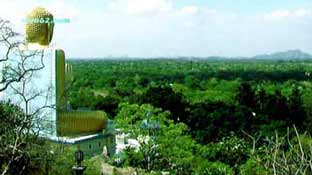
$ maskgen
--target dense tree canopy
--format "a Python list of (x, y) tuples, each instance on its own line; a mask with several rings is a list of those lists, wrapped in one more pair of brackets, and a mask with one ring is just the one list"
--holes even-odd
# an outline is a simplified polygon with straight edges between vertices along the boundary
[[(294, 137), (294, 131), (288, 132), (287, 128), (296, 125), (299, 131), (310, 130), (308, 126), (312, 126), (312, 90), (312, 83), (307, 72), (311, 72), (311, 61), (233, 60), (189, 60), (151, 59), (149, 60), (72, 60), (68, 61), (74, 66), (75, 81), (71, 90), (72, 94), (70, 98), (74, 108), (86, 106), (96, 109), (107, 111), (123, 131), (128, 132), (135, 138), (144, 135), (154, 135), (148, 142), (141, 142), (142, 146), (138, 152), (130, 148), (126, 150), (123, 166), (133, 166), (143, 169), (147, 172), (154, 171), (168, 171), (173, 174), (195, 173), (200, 174), (273, 174), (270, 162), (273, 154), (269, 151), (276, 148), (277, 141), (274, 137), (288, 134), (289, 138)], [(147, 123), (160, 127), (157, 132), (151, 128), (147, 129)], [(283, 143), (284, 152), (290, 147), (287, 143)]]

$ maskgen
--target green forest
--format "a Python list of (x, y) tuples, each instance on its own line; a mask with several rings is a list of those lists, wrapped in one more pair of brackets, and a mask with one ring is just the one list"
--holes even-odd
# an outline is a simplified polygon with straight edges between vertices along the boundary
[(71, 59), (67, 62), (73, 66), (74, 79), (69, 92), (72, 109), (88, 109), (105, 111), (111, 119), (115, 121), (116, 127), (136, 138), (149, 135), (148, 140), (142, 140), (139, 152), (130, 148), (112, 158), (109, 162), (116, 167), (132, 167), (140, 169), (146, 173), (155, 174), (162, 172), (168, 172), (172, 174), (210, 174), (214, 175), (231, 174), (253, 175), (276, 174), (311, 174), (312, 148), (311, 130), (312, 120), (312, 82), (310, 77), (312, 70), (312, 61), (308, 60), (287, 61), (283, 60), (229, 59), (101, 59)]
[(0, 7), (0, 175), (278, 175), (312, 175), (312, 0), (287, 0), (255, 1), (239, 0), (235, 1), (185, 0), (96, 0), (92, 1), (58, 0), (30, 0), (26, 1), (2, 0)]

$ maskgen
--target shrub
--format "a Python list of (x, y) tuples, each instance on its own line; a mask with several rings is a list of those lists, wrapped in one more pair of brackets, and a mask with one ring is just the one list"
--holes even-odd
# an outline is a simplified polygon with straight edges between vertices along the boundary
[(201, 165), (196, 168), (194, 174), (197, 175), (234, 175), (234, 172), (229, 165), (219, 162), (205, 162), (201, 164)]
[(226, 137), (222, 138), (220, 142), (213, 144), (208, 145), (208, 146), (201, 150), (203, 156), (210, 161), (219, 161), (235, 167), (236, 167), (247, 160), (249, 148), (247, 147), (248, 143), (243, 139), (236, 136), (229, 136), (231, 137)]
[(268, 173), (268, 172), (265, 168), (261, 163), (261, 160), (257, 159), (250, 158), (252, 159), (247, 160), (245, 164), (241, 165), (239, 169), (239, 174), (242, 175), (267, 175)]
[(75, 152), (74, 148), (70, 147), (66, 147), (62, 149), (59, 148), (62, 146), (57, 146), (56, 152), (53, 158), (50, 171), (49, 170), (49, 174), (54, 175), (60, 174), (65, 175), (71, 175), (72, 173), (72, 166), (75, 165), (75, 158), (74, 156)]
[(267, 170), (271, 172), (271, 174), (312, 174), (312, 154), (311, 150), (312, 146), (312, 140), (310, 136), (306, 135), (300, 135), (295, 127), (294, 127), (296, 135), (292, 138), (288, 131), (287, 136), (280, 137), (277, 133), (274, 139), (268, 140), (269, 145), (265, 146), (262, 151), (261, 158), (264, 163), (263, 164)]
[(102, 171), (102, 163), (105, 161), (100, 157), (102, 156), (96, 156), (94, 157), (93, 157), (89, 159), (88, 159), (84, 162), (87, 167), (86, 171), (85, 172), (86, 175), (100, 175)]

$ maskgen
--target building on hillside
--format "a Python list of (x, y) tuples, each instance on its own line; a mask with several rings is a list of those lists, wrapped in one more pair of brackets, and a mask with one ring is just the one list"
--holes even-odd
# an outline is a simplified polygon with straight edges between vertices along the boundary
[(86, 156), (92, 156), (102, 154), (104, 147), (105, 147), (106, 152), (107, 156), (111, 156), (115, 154), (116, 150), (116, 145), (115, 132), (114, 123), (112, 120), (108, 120), (108, 123), (106, 128), (104, 132), (103, 133), (99, 133), (86, 135), (82, 135), (75, 137), (56, 137), (50, 138), (51, 140), (55, 142), (60, 143), (71, 146), (74, 146), (80, 149), (84, 152)]

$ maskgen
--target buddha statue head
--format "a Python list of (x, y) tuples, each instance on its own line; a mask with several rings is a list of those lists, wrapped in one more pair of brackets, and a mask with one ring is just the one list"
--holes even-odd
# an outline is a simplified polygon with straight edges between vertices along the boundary
[(27, 15), (26, 20), (26, 28), (25, 26), (26, 32), (26, 43), (29, 44), (37, 44), (43, 46), (48, 46), (52, 40), (53, 32), (54, 25), (53, 16), (50, 12), (45, 9), (41, 7), (38, 7), (34, 9)]

